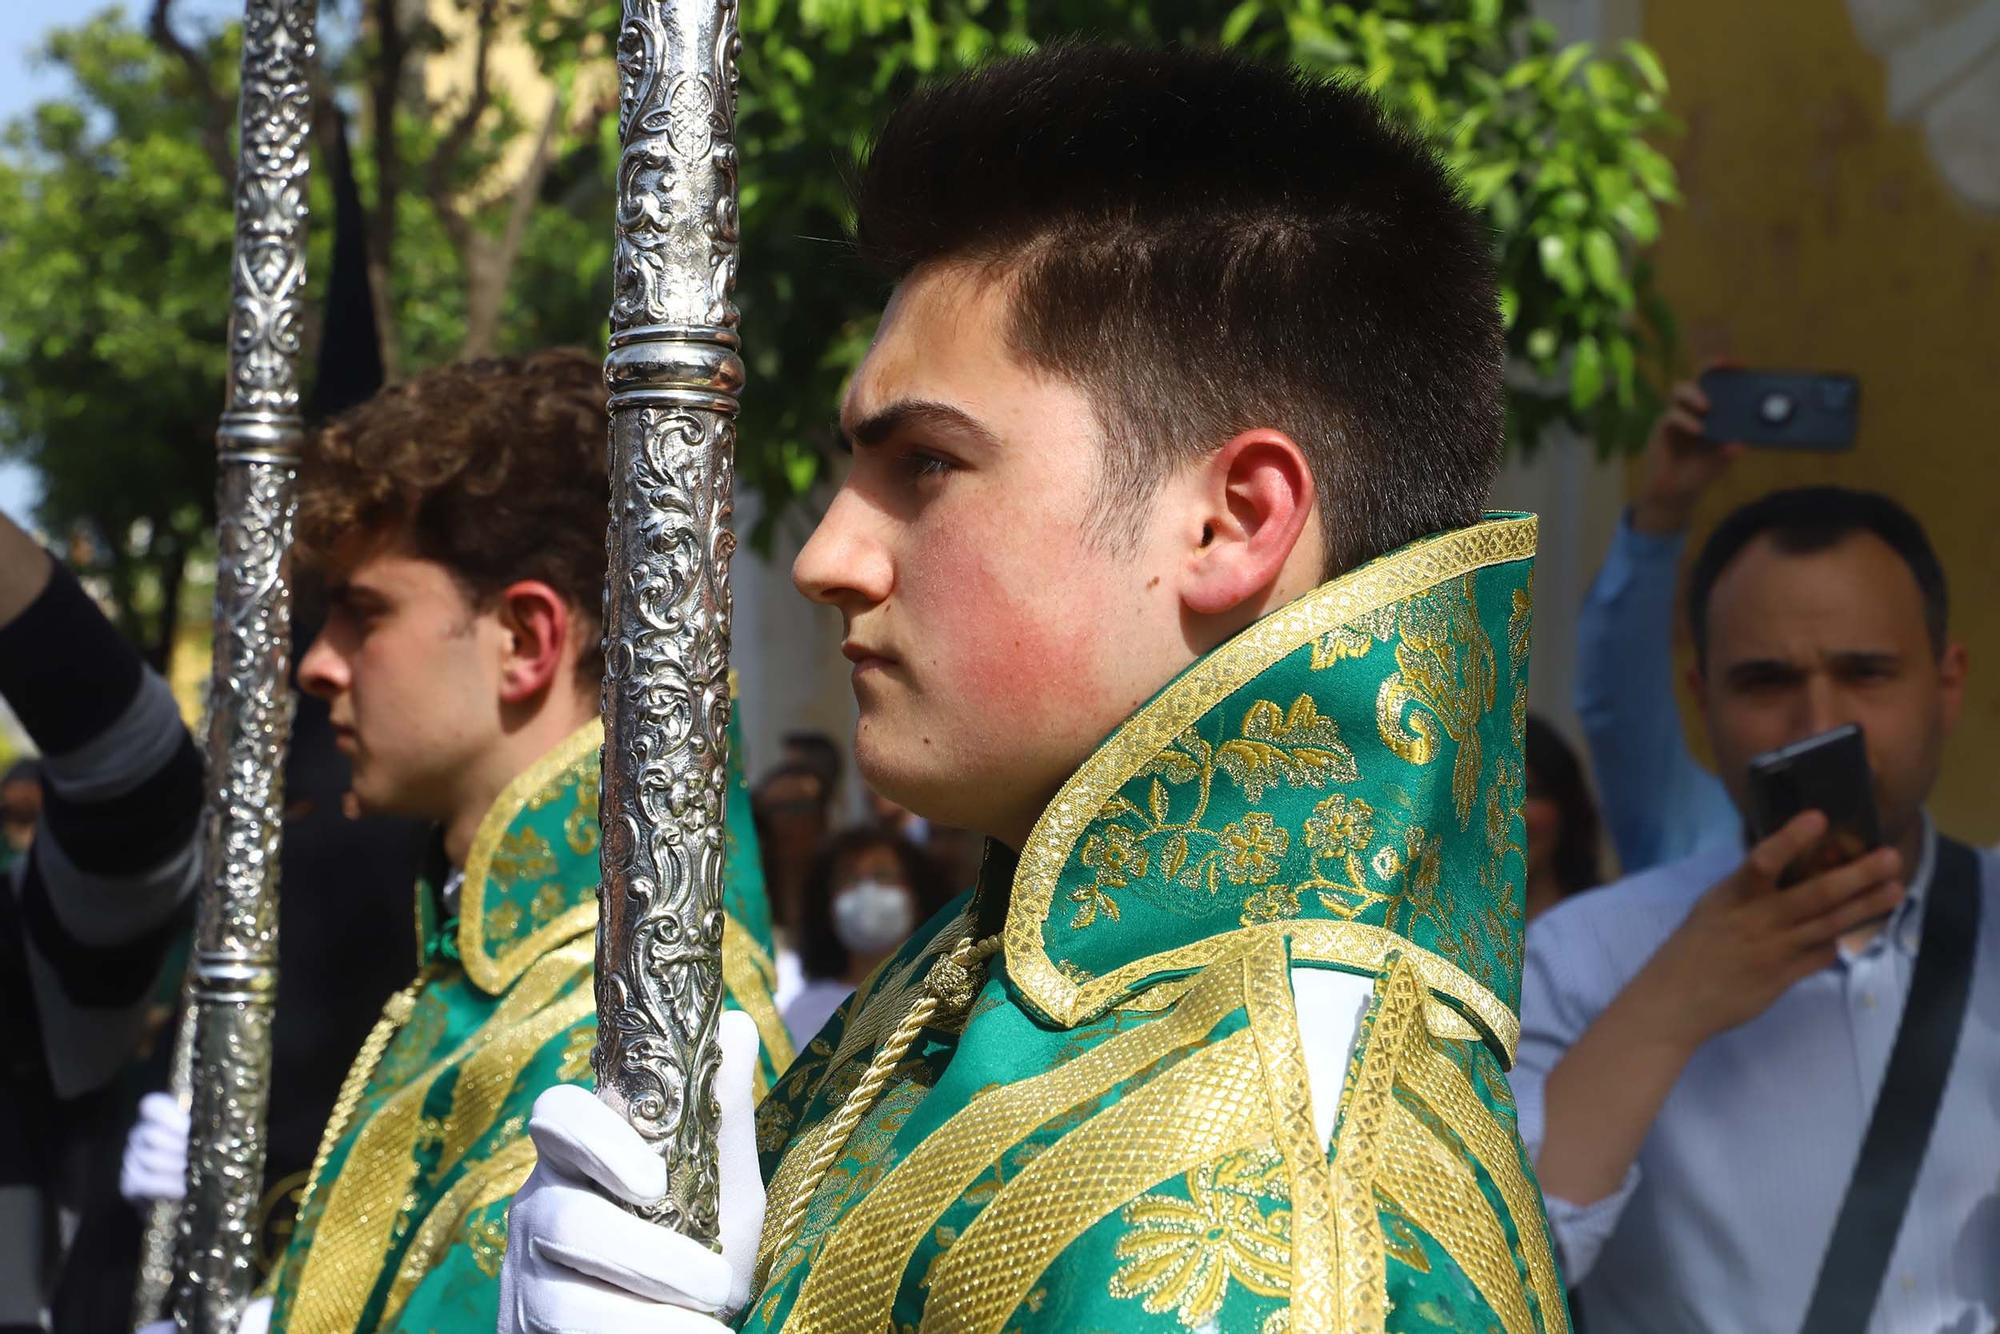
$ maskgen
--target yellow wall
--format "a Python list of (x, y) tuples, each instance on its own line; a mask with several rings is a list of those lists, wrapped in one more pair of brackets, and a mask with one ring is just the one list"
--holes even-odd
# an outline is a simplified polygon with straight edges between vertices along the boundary
[(1696, 540), (1725, 510), (1764, 491), (1789, 484), (1831, 482), (1882, 490), (1909, 506), (1927, 525), (1952, 583), (1954, 629), (1971, 650), (1973, 674), (1966, 715), (1950, 747), (1933, 809), (1943, 825), (1964, 838), (2000, 837), (2000, 461), (2000, 216), (1980, 213), (1956, 197), (1926, 153), (1922, 129), (1888, 120), (1883, 63), (1860, 43), (1842, 0), (1655, 0), (1645, 6), (1644, 33), (1671, 75), (1673, 108), (1686, 130), (1669, 148), (1680, 168), (1687, 204), (1668, 221), (1657, 257), (1691, 357), (1726, 353), (1751, 366), (1851, 370), (1864, 385), (1860, 441), (1853, 454), (1833, 457), (1753, 452), (1711, 496), (1696, 524)]

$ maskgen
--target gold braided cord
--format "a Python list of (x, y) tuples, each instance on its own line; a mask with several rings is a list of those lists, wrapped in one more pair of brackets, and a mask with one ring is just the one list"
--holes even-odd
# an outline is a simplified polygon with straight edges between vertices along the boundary
[[(465, 1146), (492, 1122), (492, 1087), (512, 1082), (510, 1071), (555, 1035), (591, 1013), (590, 987), (575, 985), (590, 969), (597, 943), (585, 938), (539, 958), (501, 998), (484, 1022), (416, 1077), (395, 1087), (356, 1132), (346, 1162), (332, 1183), (298, 1278), (298, 1292), (285, 1325), (292, 1334), (343, 1334), (354, 1328), (376, 1286), (406, 1199), (418, 1177), (416, 1150), (421, 1137), (434, 1136), (440, 1146)], [(455, 1096), (442, 1124), (427, 1123), (423, 1108), (433, 1085), (455, 1066), (477, 1083)], [(480, 1126), (465, 1126), (459, 1118), (482, 1119)], [(438, 1173), (451, 1165), (440, 1159)]]
[(1249, 1027), (1258, 1044), (1276, 1145), (1283, 1156), (1290, 1185), (1291, 1213), (1289, 1334), (1332, 1334), (1336, 1327), (1335, 1266), (1339, 1246), (1327, 1149), (1317, 1131), (1291, 975), (1282, 945), (1274, 940), (1247, 954), (1243, 963)]
[(797, 1237), (812, 1199), (834, 1162), (921, 1030), (947, 1003), (968, 1004), (971, 996), (961, 994), (969, 985), (975, 992), (986, 961), (998, 951), (1002, 940), (996, 935), (975, 943), (965, 939), (925, 977), (924, 989), (885, 1044), (878, 1049), (863, 1076), (828, 1122), (823, 1134), (816, 1135), (793, 1197), (774, 1230), (768, 1225), (760, 1254), (775, 1258)]
[(1544, 1225), (1540, 1193), (1522, 1167), (1516, 1143), (1480, 1101), (1462, 1071), (1443, 1053), (1434, 1049), (1411, 1063), (1400, 1077), (1404, 1087), (1422, 1099), (1462, 1139), (1481, 1168), (1498, 1189), (1509, 1212), (1541, 1314), (1545, 1330), (1567, 1330), (1567, 1309)]
[(922, 1328), (940, 1334), (984, 1334), (1001, 1329), (1056, 1257), (1094, 1223), (1155, 1185), (1235, 1151), (1270, 1146), (1272, 1135), (1255, 1038), (1246, 1028), (1191, 1054), (1067, 1134), (1036, 1156), (980, 1213), (931, 1269)]
[(846, 1329), (878, 1330), (888, 1326), (898, 1287), (918, 1244), (941, 1215), (1006, 1150), (1053, 1117), (1100, 1096), (1177, 1050), (1200, 1041), (1242, 1001), (1241, 970), (1234, 965), (1212, 971), (1169, 1013), (1033, 1077), (985, 1091), (924, 1140), (842, 1219), (816, 1257), (785, 1323), (788, 1330)]
[(1376, 1188), (1382, 1199), (1439, 1244), (1449, 1258), (1463, 1271), (1488, 1307), (1500, 1318), (1505, 1334), (1534, 1334), (1536, 1326), (1528, 1309), (1525, 1290), (1497, 1213), (1478, 1187), (1471, 1168), (1399, 1103), (1394, 1103), (1381, 1146)]
[(409, 985), (389, 998), (380, 1017), (365, 1039), (344, 1079), (331, 1111), (300, 1202), (299, 1217), (303, 1218), (319, 1188), (324, 1169), (334, 1147), (344, 1134), (365, 1091), (388, 1045), (411, 1016), (418, 994), (435, 973), (434, 967), (427, 965)]
[[(765, 1054), (772, 1069), (781, 1073), (790, 1065), (796, 1054), (791, 1039), (774, 1004), (775, 968), (755, 938), (732, 917), (724, 913), (722, 968), (725, 989), (754, 1021)], [(769, 1091), (764, 1072), (764, 1063), (759, 1061), (753, 1083), (755, 1096), (760, 1099)]]
[(1411, 1046), (1428, 1040), (1424, 1025), (1426, 992), (1412, 965), (1398, 958), (1376, 985), (1358, 1060), (1351, 1069), (1335, 1138), (1336, 1153), (1331, 1165), (1334, 1204), (1340, 1238), (1336, 1328), (1361, 1334), (1384, 1330), (1387, 1317), (1387, 1275), (1385, 1247), (1374, 1194), (1382, 1145), (1391, 1131), (1395, 1077)]
[(518, 1191), (537, 1162), (533, 1141), (522, 1135), (470, 1169), (432, 1207), (406, 1251), (383, 1309), (382, 1328), (391, 1328), (417, 1286), (435, 1265), (474, 1211)]

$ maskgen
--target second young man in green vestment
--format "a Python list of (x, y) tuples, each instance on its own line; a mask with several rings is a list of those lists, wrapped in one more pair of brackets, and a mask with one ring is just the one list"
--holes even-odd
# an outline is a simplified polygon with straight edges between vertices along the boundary
[[(553, 351), (442, 368), (393, 387), (335, 421), (314, 440), (303, 466), (296, 555), (328, 597), (326, 627), (298, 664), (302, 687), (326, 699), (363, 807), (428, 817), (439, 825), (431, 868), (415, 892), (420, 974), (389, 1006), (359, 1053), (327, 1052), (328, 1061), (352, 1061), (276, 1278), (272, 1330), (334, 1334), (365, 1330), (482, 1334), (495, 1326), (507, 1203), (534, 1163), (524, 1126), (537, 1093), (562, 1081), (588, 1080), (595, 1032), (593, 970), (597, 877), (601, 654), (597, 619), (605, 570), (606, 398), (599, 361), (581, 352)], [(741, 780), (730, 789), (724, 969), (728, 1003), (757, 1020), (767, 1086), (791, 1055), (772, 1001), (771, 931)]]
[(1561, 1280), (1508, 1092), (1521, 964), (1523, 761), (1534, 519), (1480, 513), (1500, 455), (1503, 341), (1487, 233), (1434, 161), (1359, 94), (1225, 56), (1069, 46), (997, 64), (919, 95), (891, 116), (858, 180), (857, 243), (897, 286), (842, 411), (853, 467), (793, 572), (802, 592), (843, 612), (859, 712), (856, 759), (872, 786), (928, 818), (991, 835), (981, 881), (863, 984), (755, 1112), (761, 1174), (738, 1161), (749, 1098), (723, 1088), (721, 1255), (621, 1211), (658, 1194), (665, 1174), (629, 1126), (577, 1089), (543, 1094), (530, 1127), (541, 1161), (513, 1207), (500, 1330), (721, 1330), (852, 1331), (1565, 1331)]

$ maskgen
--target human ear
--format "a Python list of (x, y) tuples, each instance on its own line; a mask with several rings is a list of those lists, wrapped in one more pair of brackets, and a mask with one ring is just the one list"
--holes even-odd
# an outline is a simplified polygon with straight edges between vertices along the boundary
[(1298, 445), (1282, 432), (1261, 428), (1238, 434), (1197, 466), (1192, 477), (1193, 503), (1187, 527), (1189, 546), (1180, 599), (1191, 613), (1207, 616), (1226, 614), (1258, 601), (1303, 557), (1313, 567), (1304, 577), (1304, 588), (1317, 582), (1322, 564), (1314, 524), (1316, 492), (1310, 466)]
[(1962, 711), (1965, 681), (1969, 667), (1969, 654), (1962, 642), (1950, 641), (1938, 663), (1942, 698), (1943, 725), (1947, 732), (1955, 728)]
[(538, 580), (522, 580), (508, 586), (498, 595), (497, 616), (505, 637), (500, 675), (500, 697), (504, 703), (520, 703), (548, 690), (575, 650), (572, 641), (576, 620), (567, 601), (548, 584)]

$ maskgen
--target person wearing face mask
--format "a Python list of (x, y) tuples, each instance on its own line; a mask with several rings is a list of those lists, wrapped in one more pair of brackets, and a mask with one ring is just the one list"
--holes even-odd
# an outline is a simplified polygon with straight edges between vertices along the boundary
[(911, 841), (873, 826), (846, 830), (824, 846), (809, 871), (802, 895), (803, 917), (797, 941), (806, 981), (803, 989), (784, 1009), (784, 1022), (795, 1044), (803, 1049), (845, 999), (926, 919), (950, 898), (931, 863)]

